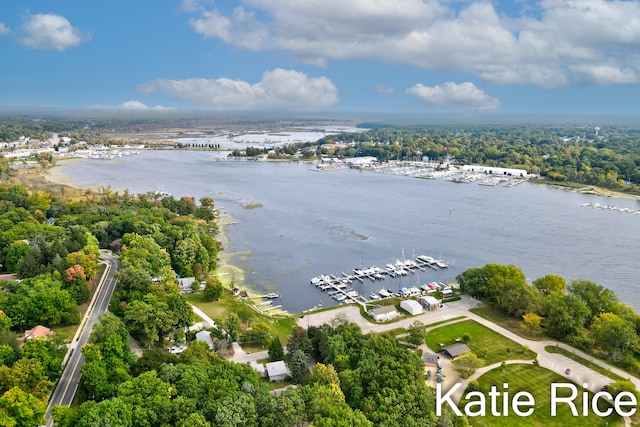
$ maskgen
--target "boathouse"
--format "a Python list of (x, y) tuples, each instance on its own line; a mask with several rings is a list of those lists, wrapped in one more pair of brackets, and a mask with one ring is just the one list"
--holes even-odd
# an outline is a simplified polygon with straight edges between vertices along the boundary
[(433, 311), (438, 309), (440, 305), (440, 301), (434, 297), (432, 296), (426, 295), (428, 296), (421, 296), (419, 299), (420, 304), (428, 311)]
[(399, 316), (398, 312), (394, 306), (388, 305), (390, 306), (377, 306), (367, 312), (375, 321), (380, 322), (387, 321)]
[(411, 315), (413, 316), (418, 315), (423, 313), (423, 308), (421, 304), (415, 300), (407, 299), (400, 302), (400, 308), (406, 311)]

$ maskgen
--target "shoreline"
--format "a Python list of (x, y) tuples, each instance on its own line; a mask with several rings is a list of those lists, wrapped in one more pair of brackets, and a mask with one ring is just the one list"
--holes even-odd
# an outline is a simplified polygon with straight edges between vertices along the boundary
[[(230, 240), (226, 232), (226, 227), (236, 222), (232, 216), (226, 213), (222, 213), (221, 208), (216, 207), (218, 232), (215, 238), (219, 242), (222, 249), (218, 254), (218, 259), (215, 270), (219, 274), (224, 274), (221, 279), (224, 285), (228, 278), (230, 288), (241, 287), (249, 294), (256, 293), (256, 290), (246, 285), (245, 279), (246, 275), (243, 269), (234, 264), (232, 260), (239, 253), (231, 252), (226, 249), (229, 245)], [(92, 186), (87, 188), (80, 188), (74, 180), (63, 175), (52, 171), (57, 165), (51, 165), (51, 166), (32, 171), (32, 176), (36, 175), (46, 184), (51, 184), (65, 188), (72, 189), (74, 193), (85, 193), (87, 189), (96, 192), (99, 187)], [(64, 158), (64, 162), (74, 163), (86, 159), (74, 158)]]

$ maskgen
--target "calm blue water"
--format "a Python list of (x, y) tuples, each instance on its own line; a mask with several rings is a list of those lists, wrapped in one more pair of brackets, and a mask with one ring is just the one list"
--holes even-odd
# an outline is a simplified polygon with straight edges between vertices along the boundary
[[(291, 312), (298, 312), (322, 302), (327, 306), (334, 303), (327, 295), (309, 284), (309, 279), (320, 274), (348, 272), (357, 267), (382, 266), (399, 258), (423, 254), (446, 260), (452, 265), (449, 269), (375, 282), (356, 283), (354, 287), (365, 294), (383, 287), (397, 290), (401, 286), (435, 280), (447, 282), (466, 269), (490, 263), (512, 264), (521, 268), (530, 281), (551, 272), (569, 279), (588, 279), (612, 289), (627, 303), (640, 309), (640, 238), (640, 216), (581, 207), (586, 202), (638, 209), (640, 201), (595, 197), (526, 183), (512, 188), (462, 184), (350, 170), (314, 172), (308, 164), (257, 162), (217, 162), (213, 153), (165, 151), (150, 151), (115, 161), (85, 160), (63, 164), (57, 172), (82, 187), (110, 185), (113, 190), (127, 188), (133, 192), (170, 191), (174, 196), (213, 197), (217, 206), (227, 211), (239, 223), (226, 228), (231, 244), (225, 249), (235, 254), (232, 262), (245, 270), (248, 287), (267, 292), (280, 290), (282, 306)], [(247, 203), (261, 203), (263, 207), (247, 209)]]

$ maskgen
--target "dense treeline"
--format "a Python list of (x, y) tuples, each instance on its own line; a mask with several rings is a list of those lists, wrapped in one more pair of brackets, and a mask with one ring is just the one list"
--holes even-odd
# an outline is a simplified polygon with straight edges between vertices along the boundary
[(381, 334), (363, 334), (355, 324), (340, 322), (308, 330), (296, 329), (289, 341), (288, 349), (291, 354), (313, 352), (320, 361), (310, 373), (304, 359), (305, 376), (301, 377), (297, 388), (288, 388), (277, 396), (270, 393), (267, 385), (249, 365), (229, 362), (210, 352), (204, 343), (194, 342), (179, 356), (156, 350), (147, 351), (137, 361), (129, 354), (125, 327), (117, 317), (108, 314), (101, 317), (101, 324), (92, 332), (91, 343), (84, 348), (83, 387), (91, 399), (76, 408), (55, 408), (54, 417), (60, 427), (104, 425), (135, 426), (251, 426), (274, 427), (313, 425), (323, 427), (412, 426), (468, 426), (465, 417), (454, 417), (448, 413), (439, 419), (434, 416), (435, 393), (425, 385), (424, 366), (420, 357), (400, 345), (393, 336)]
[[(102, 374), (118, 380), (128, 378), (129, 366), (133, 360), (128, 355), (129, 332), (150, 346), (162, 343), (170, 334), (184, 341), (184, 327), (190, 325), (192, 312), (176, 284), (176, 274), (206, 277), (216, 264), (218, 245), (214, 238), (216, 230), (213, 199), (203, 197), (199, 207), (190, 197), (161, 199), (152, 193), (135, 197), (125, 192), (123, 196), (106, 189), (94, 194), (93, 202), (63, 202), (41, 191), (27, 192), (21, 185), (0, 185), (0, 269), (16, 275), (20, 280), (0, 280), (0, 422), (4, 425), (40, 425), (50, 386), (58, 378), (66, 349), (57, 333), (47, 339), (27, 340), (21, 349), (16, 339), (24, 330), (39, 325), (51, 327), (77, 324), (80, 320), (78, 305), (89, 299), (88, 281), (96, 274), (100, 248), (106, 248), (120, 238), (122, 269), (118, 274), (119, 285), (112, 301), (111, 311), (122, 317), (124, 329), (117, 329), (127, 345), (109, 341), (102, 350), (105, 354), (88, 349), (85, 358), (89, 363), (85, 377), (92, 396), (105, 396), (111, 389), (100, 380)], [(109, 340), (115, 340), (116, 334), (109, 333)]]
[[(382, 162), (394, 159), (403, 160), (420, 160), (424, 155), (433, 160), (443, 160), (448, 154), (461, 164), (478, 164), (503, 167), (522, 168), (551, 180), (561, 182), (568, 181), (624, 189), (631, 189), (625, 182), (633, 184), (632, 191), (640, 191), (640, 128), (609, 126), (598, 128), (598, 133), (591, 127), (524, 125), (461, 125), (453, 126), (377, 127), (366, 132), (332, 135), (320, 140), (320, 153), (332, 156), (375, 156)], [(323, 145), (338, 141), (355, 143), (354, 147), (327, 147)]]
[(595, 283), (585, 280), (574, 280), (568, 285), (563, 277), (549, 274), (528, 284), (522, 271), (516, 267), (508, 265), (488, 264), (481, 268), (470, 268), (457, 277), (462, 290), (475, 297), (483, 299), (507, 315), (522, 320), (521, 326), (526, 332), (534, 335), (544, 333), (550, 336), (572, 344), (583, 350), (613, 361), (635, 374), (640, 373), (640, 315), (636, 313), (632, 307), (620, 301), (614, 292)]

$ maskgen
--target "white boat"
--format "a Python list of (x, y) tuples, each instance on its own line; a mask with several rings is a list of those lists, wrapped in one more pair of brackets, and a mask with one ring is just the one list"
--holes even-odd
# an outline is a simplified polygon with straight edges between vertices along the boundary
[(385, 298), (390, 297), (394, 294), (388, 290), (384, 289), (383, 289), (378, 292), (380, 296)]
[(265, 298), (273, 299), (278, 298), (279, 298), (279, 293), (270, 293), (266, 295), (265, 294)]
[(382, 298), (378, 295), (372, 292), (369, 296), (371, 300), (378, 300)]
[(342, 294), (335, 296), (336, 301), (340, 302), (345, 300), (347, 297), (346, 295)]

